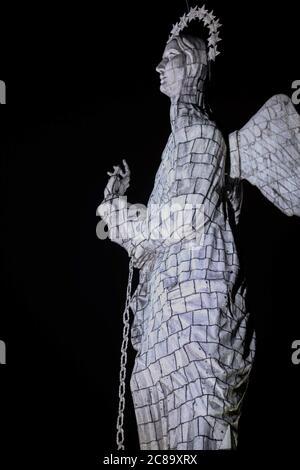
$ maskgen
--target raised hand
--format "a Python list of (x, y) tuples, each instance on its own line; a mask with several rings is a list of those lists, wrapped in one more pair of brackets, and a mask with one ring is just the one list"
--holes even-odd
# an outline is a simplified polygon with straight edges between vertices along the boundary
[(104, 197), (106, 198), (112, 195), (120, 195), (120, 196), (124, 195), (128, 188), (130, 184), (130, 170), (128, 165), (125, 159), (122, 160), (125, 170), (124, 172), (120, 165), (113, 166), (114, 170), (113, 172), (106, 172), (110, 177), (108, 181), (107, 185), (104, 191)]

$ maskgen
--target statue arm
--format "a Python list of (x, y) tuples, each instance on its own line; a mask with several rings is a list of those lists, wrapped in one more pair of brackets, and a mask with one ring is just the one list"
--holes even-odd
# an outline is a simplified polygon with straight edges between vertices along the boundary
[[(195, 233), (199, 235), (205, 226), (210, 223), (219, 204), (224, 182), (225, 160), (226, 146), (221, 134), (218, 129), (212, 126), (202, 126), (202, 136), (190, 139), (188, 134), (188, 147), (178, 144), (178, 151), (176, 160), (175, 179), (171, 190), (172, 196), (172, 205), (180, 207), (185, 206), (187, 217), (180, 217), (183, 221), (182, 228), (182, 238), (186, 239), (195, 238)], [(189, 134), (199, 133), (199, 125), (189, 128)], [(181, 150), (187, 147), (187, 151)]]
[(126, 196), (113, 195), (105, 198), (98, 208), (98, 213), (107, 225), (109, 230), (109, 236), (110, 240), (122, 246), (127, 252), (130, 257), (133, 257), (134, 262), (134, 266), (140, 268), (144, 262), (152, 256), (153, 252), (162, 247), (163, 240), (159, 238), (157, 233), (151, 232), (151, 219), (153, 215), (149, 209), (149, 217), (147, 218), (146, 208), (139, 204), (132, 204), (128, 202)]
[[(174, 150), (174, 177), (168, 192), (169, 196), (168, 202), (159, 206), (148, 204), (147, 211), (141, 211), (141, 205), (128, 203), (126, 196), (115, 194), (108, 195), (98, 208), (98, 212), (109, 228), (109, 238), (114, 242), (125, 248), (129, 256), (133, 257), (135, 267), (139, 267), (157, 251), (163, 251), (169, 246), (181, 240), (195, 239), (196, 235), (202, 232), (203, 226), (210, 222), (220, 201), (220, 194), (224, 180), (225, 148), (216, 128), (210, 136), (191, 138), (187, 147), (178, 143)], [(194, 132), (199, 132), (199, 126), (195, 127)]]

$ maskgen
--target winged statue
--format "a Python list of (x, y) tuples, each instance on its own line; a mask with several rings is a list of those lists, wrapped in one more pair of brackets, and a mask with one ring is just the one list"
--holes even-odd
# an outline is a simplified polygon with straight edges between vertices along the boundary
[[(126, 248), (132, 267), (139, 269), (139, 282), (133, 294), (128, 292), (122, 353), (119, 414), (117, 428), (118, 449), (124, 448), (123, 432), (126, 348), (129, 334), (129, 308), (132, 314), (131, 341), (136, 354), (130, 382), (141, 450), (205, 450), (236, 449), (238, 440), (238, 424), (255, 354), (255, 332), (250, 329), (249, 314), (246, 307), (247, 282), (241, 274), (239, 255), (234, 235), (242, 206), (243, 181), (247, 181), (258, 188), (264, 196), (287, 216), (300, 216), (300, 117), (288, 96), (282, 94), (271, 97), (243, 128), (229, 135), (228, 145), (210, 114), (205, 93), (210, 65), (218, 53), (217, 49), (219, 21), (204, 8), (195, 8), (173, 30), (157, 69), (161, 79), (160, 89), (171, 101), (170, 112), (171, 132), (162, 155), (146, 210), (137, 210), (138, 205), (129, 203), (125, 194), (130, 182), (130, 170), (126, 160), (109, 173), (109, 179), (98, 211), (109, 230), (110, 239)], [(194, 18), (203, 19), (211, 34), (208, 42), (182, 29)]]

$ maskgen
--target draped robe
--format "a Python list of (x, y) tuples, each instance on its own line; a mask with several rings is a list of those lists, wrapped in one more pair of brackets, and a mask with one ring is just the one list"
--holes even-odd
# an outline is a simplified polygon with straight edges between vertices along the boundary
[[(139, 270), (139, 283), (131, 299), (130, 306), (134, 316), (131, 331), (131, 339), (136, 355), (130, 383), (137, 422), (141, 450), (167, 449), (184, 450), (231, 449), (236, 447), (238, 422), (255, 352), (255, 335), (248, 326), (249, 316), (245, 306), (246, 284), (241, 272), (234, 234), (240, 211), (241, 199), (241, 183), (239, 179), (225, 179), (226, 144), (215, 123), (193, 103), (179, 102), (171, 112), (172, 131), (165, 147), (155, 179), (154, 187), (148, 201), (148, 218), (138, 219), (130, 203), (126, 201), (121, 206), (117, 196), (112, 196), (101, 204), (107, 210), (105, 219), (110, 230), (110, 238), (125, 248)], [(182, 217), (182, 235), (161, 237), (155, 236), (155, 228), (166, 219), (157, 217), (164, 207), (176, 204), (183, 208), (187, 203), (193, 208), (200, 207), (203, 216), (200, 224), (196, 216), (196, 209), (192, 209), (188, 225)], [(174, 213), (170, 212), (169, 221), (174, 222)]]

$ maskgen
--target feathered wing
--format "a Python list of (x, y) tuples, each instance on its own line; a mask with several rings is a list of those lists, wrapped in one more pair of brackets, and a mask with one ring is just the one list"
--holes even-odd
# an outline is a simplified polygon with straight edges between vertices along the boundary
[(300, 117), (288, 96), (280, 94), (272, 97), (263, 106), (248, 122), (241, 130), (231, 133), (229, 137), (230, 161), (230, 176), (247, 180), (261, 191), (263, 195), (285, 214), (290, 216), (295, 215), (300, 216)]

